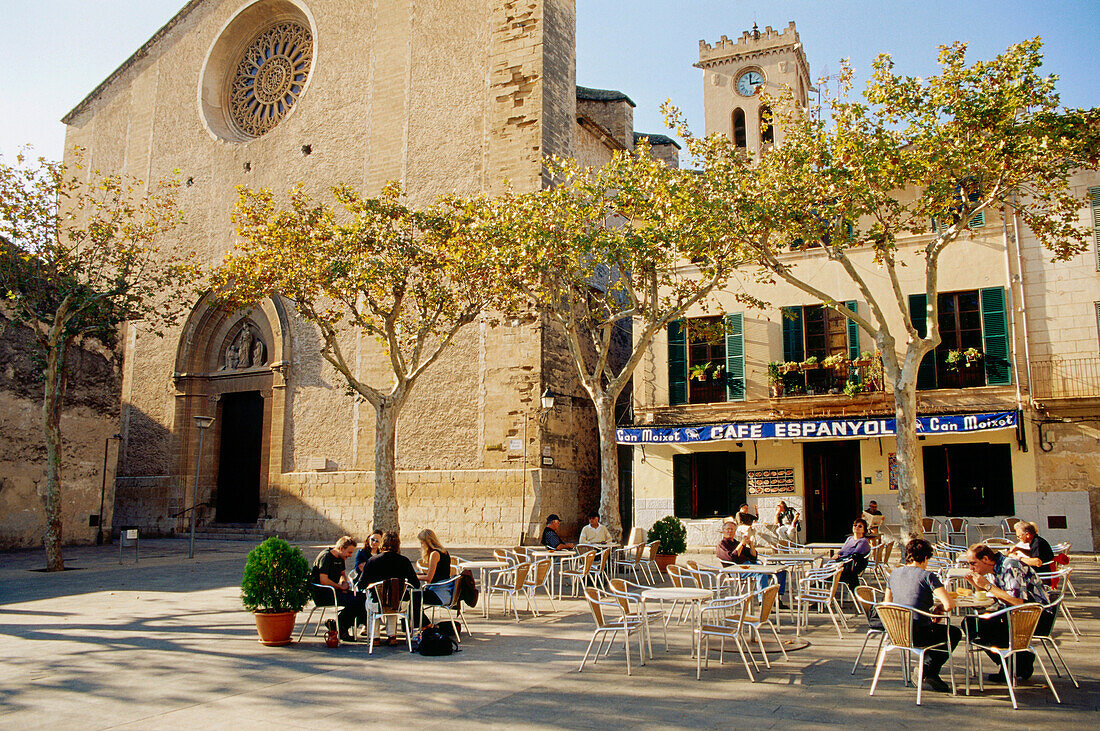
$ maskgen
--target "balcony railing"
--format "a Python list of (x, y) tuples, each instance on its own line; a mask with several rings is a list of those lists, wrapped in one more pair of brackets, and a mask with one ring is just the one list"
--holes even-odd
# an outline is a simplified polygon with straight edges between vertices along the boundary
[(1039, 400), (1048, 399), (1081, 398), (1100, 397), (1100, 356), (1085, 356), (1079, 357), (1032, 361), (1032, 397)]
[(852, 376), (858, 375), (858, 387), (853, 390), (858, 393), (863, 393), (883, 390), (880, 379), (873, 376), (869, 366), (858, 366), (846, 362), (834, 367), (818, 365), (808, 368), (804, 365), (798, 370), (787, 371), (782, 374), (782, 387), (778, 392), (773, 388), (773, 393), (777, 397), (837, 394), (843, 393)]

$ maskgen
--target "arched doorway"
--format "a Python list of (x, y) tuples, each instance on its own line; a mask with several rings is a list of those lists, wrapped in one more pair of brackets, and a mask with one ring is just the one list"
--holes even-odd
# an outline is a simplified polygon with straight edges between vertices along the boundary
[[(176, 388), (174, 435), (179, 446), (173, 469), (180, 478), (181, 512), (178, 528), (188, 524), (196, 468), (199, 475), (197, 524), (256, 524), (272, 514), (274, 501), (268, 491), (271, 474), (281, 471), (285, 393), (289, 345), (286, 335), (289, 331), (284, 307), (278, 299), (268, 299), (252, 310), (231, 312), (218, 307), (209, 294), (196, 305), (181, 335), (174, 377)], [(194, 416), (211, 416), (215, 421), (203, 438), (201, 463), (197, 466), (199, 443)]]

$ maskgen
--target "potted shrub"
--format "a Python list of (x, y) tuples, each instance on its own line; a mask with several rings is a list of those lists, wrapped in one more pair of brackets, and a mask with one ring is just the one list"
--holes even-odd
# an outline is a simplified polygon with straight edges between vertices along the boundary
[(648, 532), (647, 542), (660, 541), (655, 560), (660, 570), (665, 573), (667, 567), (676, 561), (676, 556), (686, 551), (686, 541), (687, 533), (686, 528), (678, 518), (670, 515), (657, 521)]
[(784, 393), (783, 368), (784, 364), (778, 361), (774, 361), (767, 364), (767, 370), (770, 393), (771, 398), (782, 397)]
[(291, 643), (296, 614), (300, 612), (310, 598), (307, 584), (310, 572), (310, 565), (299, 549), (276, 537), (270, 537), (248, 554), (241, 585), (241, 599), (246, 610), (253, 611), (261, 644), (272, 646), (281, 646)]

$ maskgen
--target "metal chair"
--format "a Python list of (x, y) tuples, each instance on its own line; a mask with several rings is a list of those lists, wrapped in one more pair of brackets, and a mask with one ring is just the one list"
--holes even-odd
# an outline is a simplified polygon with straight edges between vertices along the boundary
[[(528, 572), (528, 578), (531, 588), (531, 594), (533, 598), (537, 599), (537, 591), (540, 587), (545, 591), (550, 601), (553, 611), (557, 611), (553, 596), (553, 576), (552, 572), (553, 562), (551, 558), (547, 557), (534, 562), (532, 570)], [(535, 604), (537, 616), (537, 600)]]
[(496, 576), (495, 582), (489, 585), (489, 593), (485, 601), (490, 602), (493, 595), (497, 593), (502, 594), (505, 599), (504, 611), (507, 612), (508, 606), (512, 607), (515, 620), (519, 621), (517, 598), (522, 595), (526, 598), (528, 611), (537, 617), (537, 611), (533, 606), (531, 586), (528, 580), (528, 574), (532, 567), (530, 562), (520, 563), (508, 570), (502, 570)]
[(934, 545), (940, 540), (940, 535), (943, 524), (938, 518), (930, 517), (921, 518), (922, 524), (923, 537)]
[(1014, 528), (1016, 523), (1020, 522), (1021, 519), (1015, 516), (1006, 518), (1001, 521), (1001, 527), (1003, 538), (1014, 543), (1016, 542), (1016, 537)]
[[(977, 618), (987, 620), (1006, 615), (1008, 627), (1008, 647), (1003, 647), (971, 641), (970, 653), (985, 650), (998, 656), (1014, 709), (1019, 709), (1014, 686), (1014, 675), (1007, 660), (1022, 652), (1030, 652), (1034, 653), (1048, 685), (1058, 703), (1061, 703), (1060, 697), (1054, 688), (1044, 663), (1032, 643), (1035, 630), (1044, 608), (1036, 603), (1026, 603), (1005, 608), (995, 612), (981, 615)], [(984, 690), (979, 657), (977, 663), (979, 689)]]
[[(660, 620), (664, 636), (666, 652), (668, 648), (668, 642), (667, 627), (664, 623), (664, 610), (658, 607), (649, 609), (642, 601), (641, 592), (648, 588), (639, 584), (629, 582), (623, 579), (617, 578), (610, 581), (609, 594), (617, 596), (623, 595), (632, 601), (638, 602), (638, 612), (645, 626), (646, 640), (649, 650), (650, 657), (652, 657), (652, 647), (649, 623), (650, 619)], [(624, 611), (629, 610), (629, 606), (624, 606)], [(641, 607), (646, 607), (643, 612)]]
[(583, 587), (588, 579), (592, 577), (594, 562), (598, 552), (590, 551), (579, 555), (561, 559), (559, 570), (559, 600), (562, 596), (564, 580), (568, 578), (571, 584), (571, 596), (577, 596), (577, 587)]
[[(923, 616), (931, 619), (944, 617), (919, 610), (913, 607), (890, 603), (875, 604), (875, 610), (883, 624), (884, 630), (889, 641), (881, 646), (876, 666), (876, 670), (869, 695), (874, 696), (886, 655), (892, 650), (900, 650), (908, 655), (916, 655), (918, 659), (917, 694), (916, 704), (921, 705), (924, 666), (924, 656), (929, 650), (940, 649), (950, 654), (950, 621), (946, 618), (943, 624), (945, 641), (923, 647), (914, 647), (912, 627), (917, 616)], [(953, 662), (949, 659), (952, 693), (956, 693)], [(907, 666), (903, 664), (903, 678), (908, 682)]]
[[(798, 618), (796, 626), (796, 635), (800, 635), (802, 627), (808, 624), (810, 604), (817, 604), (819, 608), (824, 608), (828, 611), (839, 638), (844, 639), (840, 627), (841, 623), (848, 629), (844, 614), (837, 600), (837, 595), (844, 564), (842, 562), (825, 567), (807, 570), (805, 578), (798, 581), (798, 593), (796, 597)], [(837, 620), (839, 614), (840, 624)]]
[(332, 604), (318, 604), (314, 601), (310, 612), (302, 626), (297, 641), (300, 643), (309, 624), (315, 612), (319, 609), (321, 610), (315, 629), (313, 637), (321, 634), (321, 628), (323, 625), (326, 610), (330, 608), (334, 609), (339, 634), (344, 634), (345, 628), (339, 626), (339, 607), (337, 603), (337, 593), (335, 587), (327, 586), (310, 582), (309, 587), (314, 592), (318, 590), (323, 592), (328, 591), (332, 593)]
[[(582, 672), (592, 650), (593, 644), (600, 639), (593, 662), (597, 662), (601, 654), (606, 655), (618, 634), (622, 631), (625, 650), (628, 676), (632, 674), (631, 661), (630, 634), (639, 633), (639, 657), (641, 664), (645, 664), (643, 641), (643, 621), (640, 615), (633, 615), (624, 609), (618, 598), (594, 587), (584, 587), (585, 599), (596, 626), (577, 672)], [(606, 652), (603, 649), (605, 639), (608, 643)]]
[[(1038, 577), (1046, 584), (1052, 587), (1051, 593), (1056, 592), (1059, 598), (1064, 598), (1068, 589), (1070, 588), (1069, 577), (1073, 569), (1068, 566), (1058, 571), (1037, 573)], [(1060, 612), (1065, 618), (1068, 626), (1076, 641), (1080, 642), (1081, 632), (1070, 612), (1067, 604), (1063, 601), (1059, 603)]]
[(648, 567), (643, 563), (644, 553), (646, 546), (644, 542), (617, 549), (617, 558), (616, 563), (620, 569), (620, 573), (625, 573), (626, 570), (630, 570), (634, 576), (635, 582), (640, 581), (639, 570), (648, 578), (650, 584), (654, 583), (652, 577), (648, 571)]
[(944, 539), (946, 543), (951, 544), (953, 538), (961, 537), (961, 543), (965, 545), (968, 541), (967, 534), (968, 522), (965, 518), (951, 517), (942, 523), (945, 535)]
[(771, 631), (777, 644), (781, 651), (785, 660), (790, 660), (778, 635), (776, 626), (771, 620), (772, 611), (776, 604), (779, 590), (778, 584), (773, 584), (753, 594), (753, 598), (759, 607), (759, 611), (755, 614), (745, 614), (742, 619), (744, 625), (750, 629), (755, 637), (767, 668), (771, 667), (760, 633), (760, 626), (766, 626)]
[(377, 631), (379, 624), (393, 618), (395, 630), (399, 630), (401, 625), (404, 625), (407, 646), (410, 653), (412, 652), (412, 634), (408, 611), (411, 600), (411, 587), (405, 579), (391, 578), (369, 584), (365, 589), (368, 597), (367, 606), (367, 627), (369, 635), (369, 650), (368, 654), (372, 654)]
[(432, 623), (436, 624), (436, 613), (442, 611), (451, 613), (450, 617), (454, 631), (455, 641), (461, 642), (460, 634), (458, 627), (464, 628), (468, 636), (472, 635), (461, 609), (461, 596), (457, 585), (462, 577), (456, 575), (444, 581), (424, 586), (425, 590), (433, 589), (450, 596), (450, 603), (443, 605), (437, 605), (424, 603), (424, 610), (428, 612)]
[(647, 543), (646, 545), (644, 557), (641, 561), (641, 565), (644, 566), (644, 570), (650, 577), (650, 582), (654, 584), (658, 583), (653, 579), (660, 579), (663, 584), (664, 580), (655, 558), (660, 548), (660, 540)]
[[(755, 677), (749, 663), (751, 652), (746, 656), (747, 643), (744, 636), (745, 620), (748, 610), (748, 601), (751, 595), (747, 594), (736, 597), (728, 597), (712, 600), (702, 607), (700, 614), (700, 624), (694, 631), (697, 649), (697, 679), (701, 679), (704, 651), (706, 655), (707, 666), (709, 669), (709, 651), (711, 638), (717, 638), (721, 641), (720, 650), (720, 663), (724, 663), (724, 644), (726, 640), (732, 641), (739, 653), (751, 681), (755, 683)], [(753, 657), (753, 666), (758, 668)]]
[(859, 586), (856, 590), (856, 600), (868, 623), (868, 628), (850, 674), (855, 675), (868, 642), (874, 636), (880, 637), (876, 656), (881, 652), (886, 635), (880, 621), (877, 628), (872, 621), (878, 618), (875, 612), (875, 605), (883, 600), (884, 592), (869, 586)]
[[(1070, 679), (1077, 688), (1081, 687), (1073, 675), (1060, 651), (1057, 641), (1053, 636), (1053, 622), (1051, 628), (1046, 635), (1034, 634), (1033, 639), (1038, 640), (1046, 652), (1059, 678), (1061, 674), (1058, 665), (1059, 661)], [(1052, 611), (1056, 618), (1066, 597), (1062, 594), (1043, 607), (1044, 611)], [(1052, 649), (1054, 654), (1050, 654)], [(1054, 656), (1058, 657), (1056, 661)]]

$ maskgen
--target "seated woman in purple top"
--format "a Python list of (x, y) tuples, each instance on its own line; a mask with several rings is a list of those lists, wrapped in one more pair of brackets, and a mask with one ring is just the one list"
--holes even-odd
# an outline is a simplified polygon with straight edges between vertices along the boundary
[(857, 518), (853, 523), (853, 534), (845, 541), (834, 560), (847, 562), (841, 574), (841, 581), (849, 586), (854, 596), (854, 591), (859, 583), (859, 577), (867, 565), (867, 560), (871, 550), (871, 546), (867, 536), (867, 522), (861, 518)]

